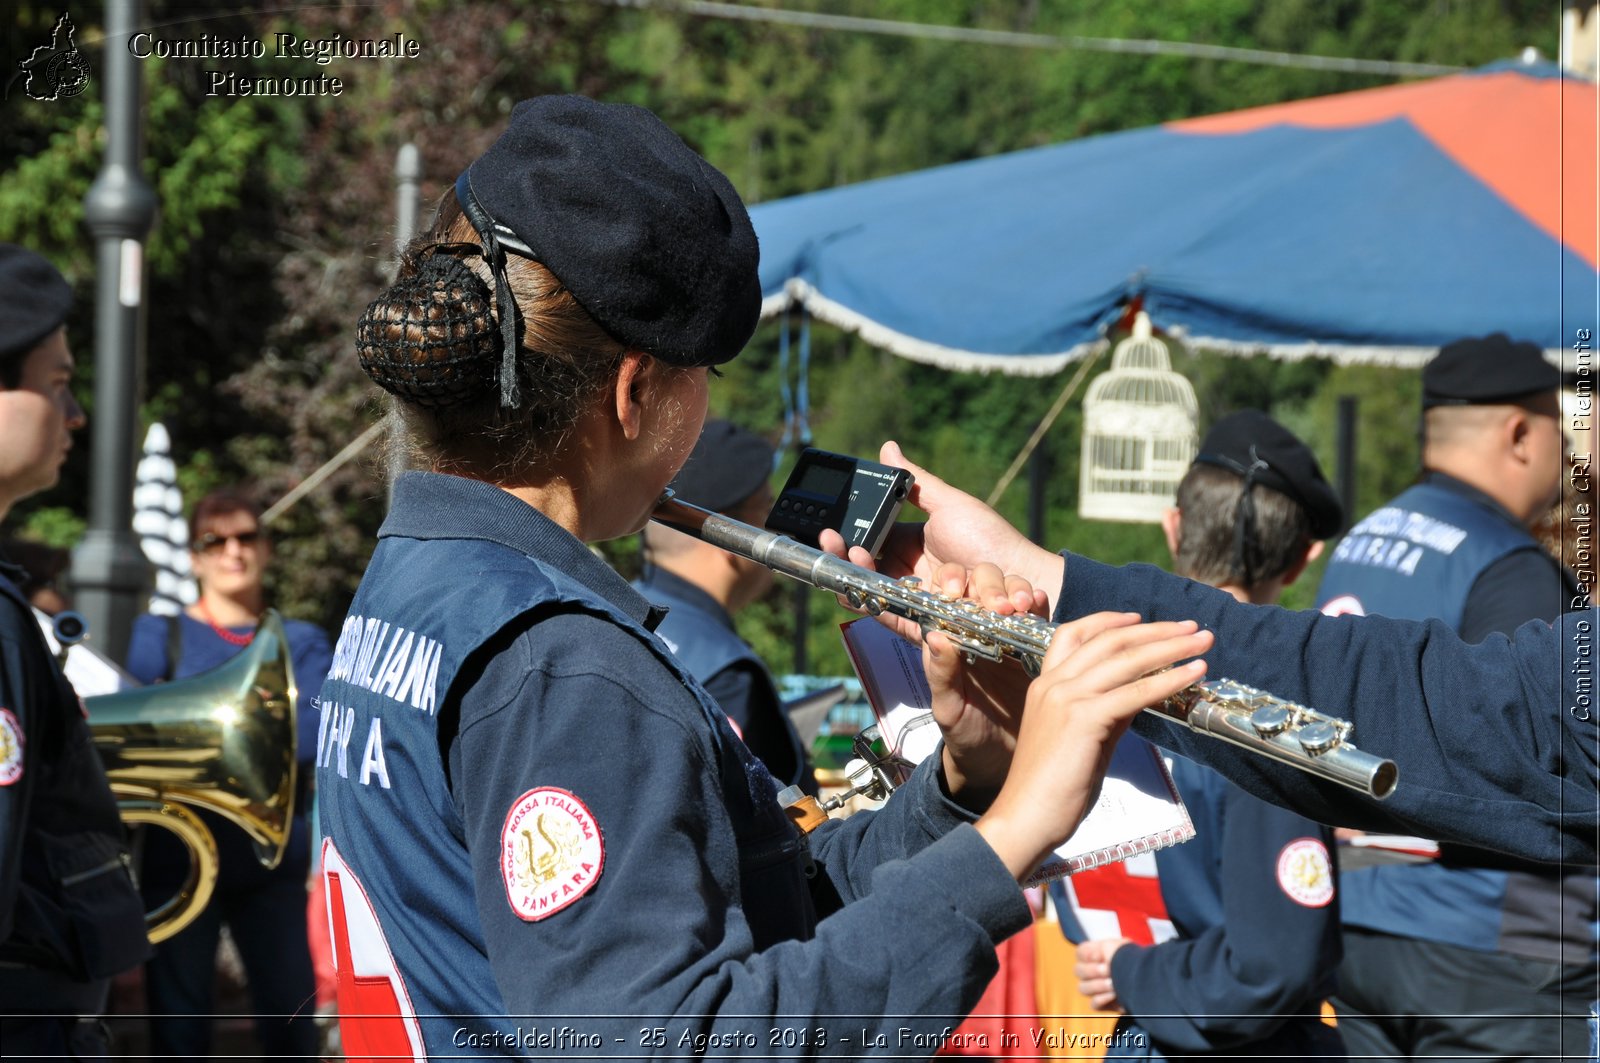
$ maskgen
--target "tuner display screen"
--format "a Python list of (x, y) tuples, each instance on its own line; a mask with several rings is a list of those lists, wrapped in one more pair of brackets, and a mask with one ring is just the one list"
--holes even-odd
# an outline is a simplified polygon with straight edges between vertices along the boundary
[(808, 463), (808, 467), (803, 470), (802, 476), (796, 487), (801, 491), (827, 497), (831, 499), (840, 497), (843, 490), (852, 480), (853, 470), (817, 463)]

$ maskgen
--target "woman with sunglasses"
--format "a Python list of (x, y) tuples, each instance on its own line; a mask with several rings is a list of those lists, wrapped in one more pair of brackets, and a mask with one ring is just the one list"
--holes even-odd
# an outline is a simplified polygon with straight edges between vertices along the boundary
[[(779, 804), (777, 784), (654, 630), (662, 616), (584, 544), (638, 533), (701, 433), (712, 367), (737, 355), (754, 329), (761, 302), (755, 234), (733, 186), (647, 110), (568, 96), (523, 101), (502, 137), (458, 179), (430, 233), (407, 250), (399, 279), (366, 308), (355, 347), (367, 374), (395, 397), (429, 470), (403, 474), (323, 684), (318, 768), (323, 867), (337, 963), (342, 1047), (349, 1058), (681, 1056), (930, 1056), (996, 970), (994, 944), (1032, 921), (1019, 884), (1077, 825), (1103, 772), (1111, 744), (1139, 707), (1194, 681), (1204, 668), (1194, 662), (1151, 674), (1210, 646), (1193, 627), (1104, 614), (1058, 634), (1041, 677), (1030, 685), (1020, 668), (965, 670), (951, 644), (930, 636), (930, 689), (946, 742), (881, 809), (799, 833)], [(989, 606), (1033, 605), (1033, 592), (990, 567), (936, 573)]]
[[(217, 816), (201, 811), (219, 846), (219, 873), (214, 897), (194, 923), (157, 947), (145, 970), (152, 1058), (210, 1055), (216, 987), (216, 959), (222, 926), (227, 925), (243, 962), (264, 1057), (315, 1059), (320, 1035), (314, 1021), (314, 977), (307, 936), (307, 881), (310, 868), (308, 817), (318, 717), (312, 703), (331, 660), (330, 639), (321, 628), (303, 621), (284, 621), (298, 688), (297, 715), (301, 793), (297, 794), (290, 840), (282, 862), (270, 871), (260, 867), (246, 833)], [(200, 596), (178, 616), (145, 614), (135, 619), (126, 666), (143, 683), (179, 680), (217, 668), (246, 648), (266, 607), (265, 575), (273, 553), (254, 500), (238, 490), (218, 490), (200, 499), (190, 518), (191, 561)], [(188, 869), (189, 855), (168, 831), (146, 831), (142, 881), (147, 902), (157, 903), (173, 894)]]

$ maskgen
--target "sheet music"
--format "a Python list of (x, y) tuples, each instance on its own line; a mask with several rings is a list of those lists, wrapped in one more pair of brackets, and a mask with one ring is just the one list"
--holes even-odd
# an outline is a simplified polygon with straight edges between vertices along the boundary
[[(1029, 880), (1032, 885), (1191, 839), (1196, 831), (1166, 767), (1155, 749), (1145, 742), (1122, 742), (1117, 746), (1098, 801), (1071, 838)], [(844, 642), (887, 744), (907, 760), (916, 764), (936, 750), (941, 736), (931, 713), (931, 693), (922, 667), (921, 650), (872, 618), (864, 618), (841, 625)]]

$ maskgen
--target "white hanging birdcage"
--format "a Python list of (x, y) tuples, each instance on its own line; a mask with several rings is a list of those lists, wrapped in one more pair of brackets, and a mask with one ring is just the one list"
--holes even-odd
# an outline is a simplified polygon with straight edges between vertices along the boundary
[(1197, 447), (1198, 408), (1194, 389), (1186, 378), (1172, 370), (1166, 347), (1152, 336), (1147, 314), (1136, 314), (1132, 335), (1118, 344), (1113, 353), (1111, 368), (1093, 381), (1084, 403), (1079, 512), (1085, 518), (1158, 524), (1164, 510), (1173, 504), (1177, 485), (1192, 463)]

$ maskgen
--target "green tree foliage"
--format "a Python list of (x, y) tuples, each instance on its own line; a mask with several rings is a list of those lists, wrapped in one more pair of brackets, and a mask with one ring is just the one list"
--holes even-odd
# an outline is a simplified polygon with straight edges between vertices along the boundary
[[(751, 202), (1175, 119), (1390, 83), (1390, 79), (1207, 60), (956, 43), (774, 25), (575, 0), (382, 0), (368, 5), (242, 6), (210, 0), (150, 0), (148, 24), (163, 37), (262, 40), (265, 59), (149, 59), (139, 63), (147, 93), (146, 172), (162, 207), (149, 246), (148, 337), (141, 412), (171, 429), (187, 497), (223, 483), (251, 482), (270, 502), (310, 475), (378, 420), (385, 407), (356, 367), (349, 342), (354, 320), (394, 269), (394, 153), (409, 141), (422, 153), (424, 204), (436, 202), (463, 166), (490, 143), (518, 98), (567, 90), (650, 107), (728, 174)], [(1192, 0), (1107, 4), (1090, 0), (791, 0), (782, 6), (831, 13), (1048, 35), (1171, 39), (1319, 54), (1477, 64), (1514, 55), (1527, 44), (1555, 54), (1559, 11), (1546, 0)], [(1071, 374), (1040, 380), (946, 373), (871, 350), (853, 336), (816, 325), (811, 334), (810, 425), (817, 445), (871, 456), (885, 437), (959, 486), (986, 496)], [(37, 247), (65, 270), (81, 296), (69, 328), (92, 396), (94, 248), (82, 225), (82, 200), (103, 159), (103, 35), (97, 10), (73, 11), (95, 78), (81, 97), (50, 103), (26, 99), (15, 85), (0, 107), (0, 237)], [(1203, 426), (1242, 404), (1266, 408), (1311, 440), (1332, 476), (1336, 396), (1361, 397), (1360, 508), (1371, 508), (1414, 471), (1415, 374), (1199, 354), (1175, 359), (1197, 386)], [(288, 612), (335, 626), (357, 581), (385, 506), (384, 457), (377, 445), (338, 471), (280, 520), (276, 595)], [(1040, 447), (1046, 482), (1045, 540), (1114, 561), (1166, 561), (1156, 528), (1083, 521), (1075, 515), (1081, 406), (1074, 400)], [(712, 391), (713, 410), (777, 437), (784, 428), (783, 386), (799, 387), (796, 342), (784, 367), (777, 322), (768, 323)], [(400, 32), (420, 43), (419, 60), (281, 60), (269, 54), (279, 31), (306, 38), (387, 39)], [(33, 533), (65, 541), (82, 527), (90, 445), (77, 447), (62, 485), (15, 514)], [(345, 89), (336, 96), (210, 95), (213, 70), (249, 77), (336, 75)], [(768, 659), (785, 663), (795, 618), (783, 588), (740, 621)], [(58, 6), (15, 0), (9, 63), (48, 38)], [(823, 670), (842, 671), (830, 601), (820, 595), (811, 608), (810, 655)], [(1012, 521), (1026, 521), (1026, 474), (999, 502)], [(635, 543), (606, 547), (620, 569), (637, 565)]]

